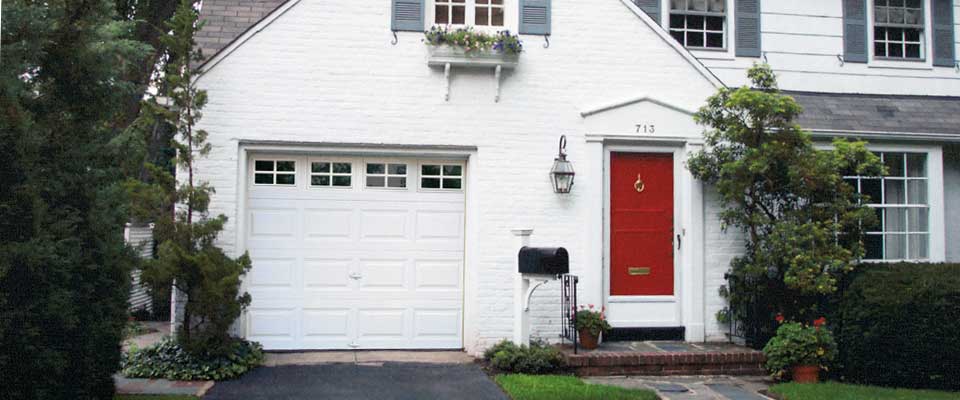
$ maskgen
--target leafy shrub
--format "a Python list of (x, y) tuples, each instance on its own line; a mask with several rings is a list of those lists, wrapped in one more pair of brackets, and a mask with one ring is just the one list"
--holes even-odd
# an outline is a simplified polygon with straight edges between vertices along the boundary
[(508, 31), (502, 31), (495, 34), (473, 31), (471, 27), (454, 29), (456, 30), (451, 30), (446, 27), (435, 26), (425, 33), (425, 42), (430, 45), (436, 46), (445, 44), (464, 48), (467, 52), (479, 50), (490, 50), (510, 54), (517, 54), (521, 53), (523, 48), (522, 43), (517, 35), (513, 35)]
[(875, 385), (960, 390), (960, 264), (936, 264), (902, 263), (864, 265), (856, 275), (851, 277), (849, 285), (840, 298), (838, 339), (843, 378), (859, 383)]
[(589, 330), (592, 335), (597, 336), (610, 330), (611, 327), (605, 318), (605, 308), (598, 311), (593, 310), (594, 306), (590, 305), (587, 307), (581, 305), (579, 310), (576, 311), (575, 326), (576, 330), (580, 331), (585, 329)]
[(782, 378), (791, 367), (803, 365), (816, 365), (825, 369), (832, 363), (836, 356), (836, 344), (833, 336), (830, 331), (822, 326), (826, 319), (822, 318), (814, 321), (814, 327), (795, 322), (784, 323), (778, 329), (776, 334), (766, 345), (763, 350), (767, 358), (766, 367), (775, 378)]
[(211, 354), (193, 355), (186, 351), (170, 337), (154, 345), (143, 349), (134, 349), (124, 355), (121, 362), (122, 374), (129, 378), (158, 378), (174, 380), (226, 380), (236, 378), (261, 364), (263, 360), (262, 348), (258, 343), (235, 339), (230, 345), (230, 352), (226, 355), (215, 355)]
[(531, 374), (545, 374), (557, 371), (561, 366), (561, 359), (559, 351), (554, 347), (544, 344), (534, 342), (527, 346), (519, 346), (505, 339), (484, 352), (484, 359), (490, 362), (492, 366), (498, 370), (505, 372)]

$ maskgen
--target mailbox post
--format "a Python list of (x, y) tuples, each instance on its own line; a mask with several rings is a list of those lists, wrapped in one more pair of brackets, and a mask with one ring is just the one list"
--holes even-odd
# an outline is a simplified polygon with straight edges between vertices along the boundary
[(530, 333), (530, 326), (529, 303), (533, 293), (536, 289), (561, 275), (569, 272), (569, 257), (567, 251), (563, 248), (538, 248), (529, 246), (532, 229), (517, 229), (512, 231), (517, 236), (520, 247), (518, 255), (517, 273), (515, 277), (514, 302), (515, 311), (514, 318), (514, 343), (518, 345), (529, 345)]

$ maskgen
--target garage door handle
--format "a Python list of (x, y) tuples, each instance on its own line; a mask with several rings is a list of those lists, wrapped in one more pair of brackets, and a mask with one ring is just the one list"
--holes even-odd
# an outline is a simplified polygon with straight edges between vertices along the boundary
[(356, 273), (351, 273), (349, 276), (351, 279), (358, 280), (362, 278), (362, 274), (360, 273), (358, 273), (354, 272)]

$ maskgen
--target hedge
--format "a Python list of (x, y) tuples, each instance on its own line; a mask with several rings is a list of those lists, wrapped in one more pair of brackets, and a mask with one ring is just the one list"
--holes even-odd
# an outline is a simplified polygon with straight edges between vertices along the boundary
[(838, 334), (841, 367), (840, 372), (843, 379), (864, 384), (903, 387), (960, 390), (960, 264), (935, 264), (902, 263), (898, 264), (870, 264), (861, 266), (860, 271), (850, 277), (847, 287), (840, 294)]

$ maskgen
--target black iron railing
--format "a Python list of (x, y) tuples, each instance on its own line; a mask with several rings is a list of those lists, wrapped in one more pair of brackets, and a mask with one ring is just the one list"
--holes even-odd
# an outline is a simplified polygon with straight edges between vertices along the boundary
[(561, 287), (561, 316), (562, 326), (561, 337), (562, 341), (570, 340), (573, 344), (574, 354), (578, 352), (578, 339), (576, 329), (577, 286), (579, 280), (577, 276), (568, 274), (560, 275)]

